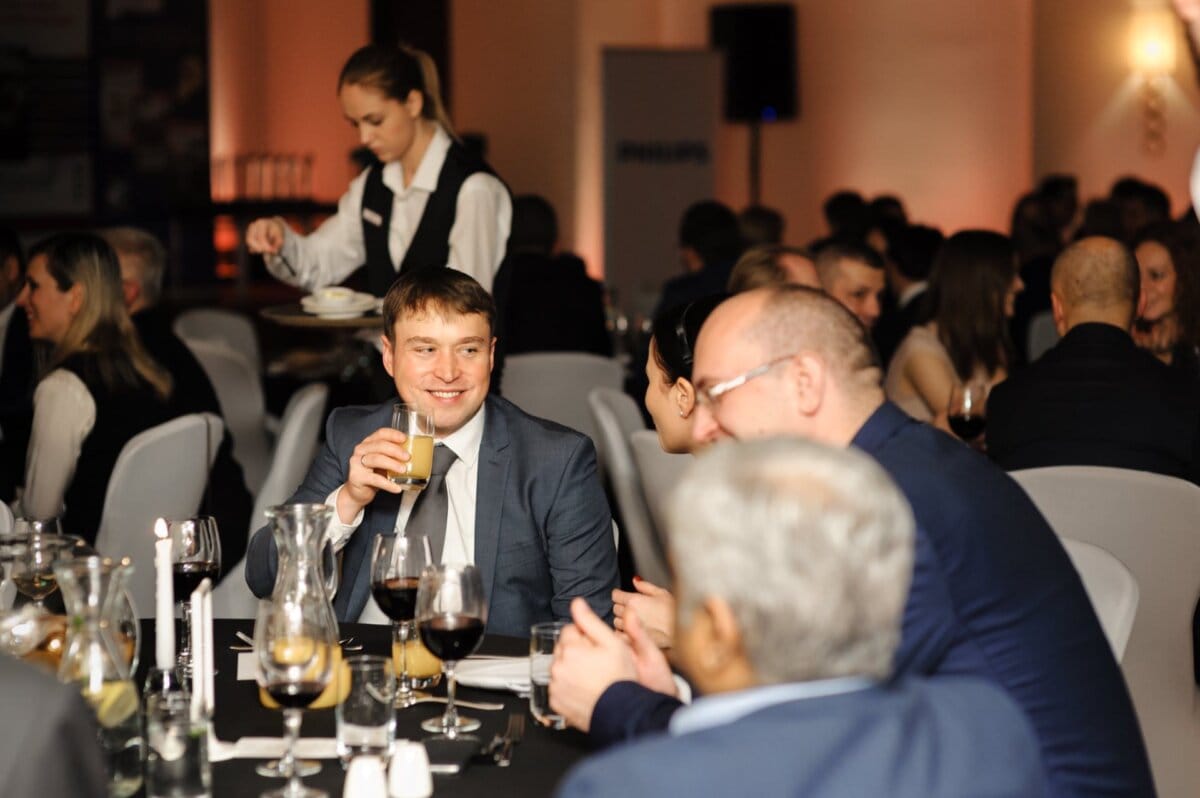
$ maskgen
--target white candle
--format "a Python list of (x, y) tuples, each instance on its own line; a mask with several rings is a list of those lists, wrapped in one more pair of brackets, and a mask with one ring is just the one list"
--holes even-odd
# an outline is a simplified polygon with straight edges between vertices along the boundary
[(156, 616), (155, 634), (156, 640), (156, 665), (158, 669), (169, 670), (175, 668), (175, 639), (174, 616), (173, 575), (171, 556), (171, 542), (165, 521), (160, 518), (155, 522)]
[(210, 579), (206, 578), (201, 582), (203, 617), (203, 637), (204, 645), (203, 664), (204, 670), (203, 679), (205, 688), (203, 709), (208, 720), (213, 717), (215, 706), (215, 678), (213, 628), (212, 583)]
[(194, 721), (210, 719), (213, 711), (214, 675), (212, 640), (211, 579), (205, 578), (191, 596), (192, 618), (192, 634), (191, 638), (193, 665), (191, 704), (191, 715)]

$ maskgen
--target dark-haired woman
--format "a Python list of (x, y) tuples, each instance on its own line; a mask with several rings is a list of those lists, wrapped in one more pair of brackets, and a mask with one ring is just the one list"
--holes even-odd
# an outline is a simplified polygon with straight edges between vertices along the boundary
[(247, 230), (246, 241), (250, 251), (265, 254), (268, 269), (281, 280), (311, 290), (340, 283), (365, 262), (370, 291), (381, 298), (399, 273), (415, 269), (451, 267), (471, 275), (489, 291), (504, 254), (511, 223), (512, 205), (507, 189), (486, 164), (470, 154), (455, 138), (440, 97), (436, 69), (430, 57), (417, 49), (368, 46), (357, 50), (344, 65), (338, 81), (338, 97), (345, 116), (358, 131), (361, 143), (379, 160), (357, 177), (339, 202), (338, 212), (307, 237), (294, 234), (280, 217), (255, 220)]
[(1014, 249), (1008, 237), (991, 231), (969, 230), (950, 236), (935, 257), (926, 298), (926, 323), (915, 326), (898, 348), (887, 372), (885, 384), (886, 395), (911, 416), (948, 430), (948, 405), (954, 385), (980, 381), (992, 386), (1006, 378), (1013, 356), (1007, 322), (1013, 316), (1015, 297), (1023, 288)]
[(653, 421), (662, 448), (668, 453), (686, 453), (692, 450), (691, 430), (696, 401), (696, 391), (691, 381), (694, 344), (704, 321), (726, 295), (714, 295), (665, 310), (654, 319), (645, 371), (648, 382), (645, 398), (645, 405)]
[(131, 437), (174, 416), (167, 403), (171, 390), (171, 376), (149, 357), (139, 340), (123, 302), (121, 274), (116, 254), (103, 239), (91, 234), (59, 234), (37, 245), (30, 253), (25, 285), (17, 301), (28, 317), (30, 338), (51, 344), (49, 363), (35, 389), (33, 421), (26, 464), (25, 489), (19, 508), (24, 515), (37, 518), (61, 516), (64, 531), (95, 541), (109, 477), (120, 451)]
[(1134, 250), (1140, 273), (1141, 310), (1132, 330), (1135, 342), (1193, 382), (1200, 381), (1200, 260), (1200, 240), (1193, 225), (1174, 222), (1163, 222), (1149, 225), (1136, 237)]

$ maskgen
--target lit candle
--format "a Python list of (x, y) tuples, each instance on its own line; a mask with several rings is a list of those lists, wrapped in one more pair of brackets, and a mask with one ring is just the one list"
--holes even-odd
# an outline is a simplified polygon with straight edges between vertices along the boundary
[(160, 517), (155, 523), (156, 613), (155, 635), (156, 639), (156, 665), (158, 669), (169, 670), (175, 668), (175, 645), (173, 576), (171, 556), (171, 543), (166, 522)]

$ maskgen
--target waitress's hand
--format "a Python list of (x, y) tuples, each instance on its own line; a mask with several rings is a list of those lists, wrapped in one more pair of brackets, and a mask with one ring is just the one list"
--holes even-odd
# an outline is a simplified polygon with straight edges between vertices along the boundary
[(279, 254), (285, 240), (286, 233), (283, 222), (277, 218), (262, 218), (251, 223), (246, 232), (246, 243), (250, 253), (261, 254)]

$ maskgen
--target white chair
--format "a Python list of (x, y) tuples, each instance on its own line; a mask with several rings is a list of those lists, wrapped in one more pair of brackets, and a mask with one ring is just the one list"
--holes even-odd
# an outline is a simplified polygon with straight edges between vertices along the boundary
[(588, 393), (595, 388), (621, 389), (624, 378), (623, 368), (616, 360), (582, 352), (550, 352), (512, 355), (505, 360), (501, 395), (530, 414), (553, 421), (586, 434), (595, 442), (598, 436), (588, 404)]
[(233, 439), (233, 456), (242, 467), (248, 489), (255, 494), (259, 491), (271, 462), (272, 448), (265, 421), (265, 399), (259, 375), (248, 358), (223, 343), (211, 341), (185, 340), (212, 383), (221, 407), (223, 417)]
[(1116, 658), (1120, 662), (1123, 657), (1133, 625), (1139, 599), (1139, 589), (1136, 581), (1129, 569), (1107, 550), (1093, 544), (1063, 537), (1062, 542), (1082, 580), (1086, 591)]
[(619, 509), (626, 538), (631, 548), (636, 571), (642, 577), (661, 586), (668, 585), (669, 573), (660, 542), (661, 537), (655, 529), (642, 490), (642, 481), (633, 457), (629, 438), (634, 432), (646, 429), (637, 402), (623, 392), (607, 388), (596, 388), (589, 393), (588, 400), (598, 432), (596, 443), (601, 458), (604, 462)]
[(656, 431), (651, 430), (633, 432), (630, 439), (634, 460), (641, 478), (646, 503), (658, 534), (661, 548), (664, 552), (668, 551), (667, 520), (666, 513), (670, 494), (680, 479), (683, 472), (693, 460), (690, 455), (668, 453), (662, 450)]
[(1067, 466), (1013, 472), (1012, 476), (1021, 484), (1058, 534), (1104, 547), (1130, 569), (1139, 587), (1139, 606), (1122, 665), (1143, 732), (1159, 794), (1167, 797), (1200, 794), (1200, 729), (1193, 669), (1192, 616), (1200, 589), (1200, 540), (1195, 527), (1200, 515), (1200, 487), (1178, 479), (1144, 472), (1095, 467)]
[(1051, 311), (1047, 310), (1035, 314), (1030, 320), (1028, 325), (1026, 346), (1028, 362), (1032, 363), (1036, 360), (1045, 352), (1058, 343), (1059, 335)]
[[(312, 383), (298, 390), (291, 397), (285, 409), (270, 469), (256, 498), (248, 533), (253, 534), (265, 521), (265, 509), (285, 502), (300, 484), (316, 453), (320, 435), (322, 418), (329, 391), (323, 383)], [(228, 571), (228, 575), (215, 589), (213, 595), (214, 618), (254, 618), (258, 600), (253, 595), (244, 581), (244, 559)]]
[(199, 509), (211, 467), (224, 432), (220, 417), (208, 413), (185, 415), (144, 431), (128, 441), (119, 454), (108, 483), (95, 549), (103, 555), (116, 558), (128, 556), (134, 565), (128, 588), (140, 617), (152, 617), (155, 607), (154, 522), (157, 517), (184, 518), (194, 516)]
[(257, 333), (250, 319), (239, 313), (219, 308), (199, 308), (181, 312), (173, 324), (174, 333), (190, 345), (197, 341), (224, 344), (233, 351), (243, 354), (250, 362), (256, 373), (261, 373), (261, 357)]

